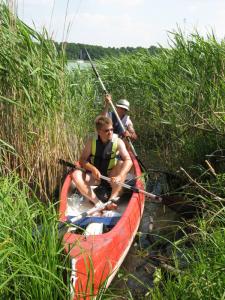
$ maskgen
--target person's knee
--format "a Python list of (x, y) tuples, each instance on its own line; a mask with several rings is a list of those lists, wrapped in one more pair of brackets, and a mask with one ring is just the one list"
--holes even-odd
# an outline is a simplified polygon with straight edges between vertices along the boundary
[(79, 170), (76, 170), (74, 171), (70, 174), (71, 178), (75, 184), (81, 181), (82, 181), (82, 174), (83, 173), (79, 172)]

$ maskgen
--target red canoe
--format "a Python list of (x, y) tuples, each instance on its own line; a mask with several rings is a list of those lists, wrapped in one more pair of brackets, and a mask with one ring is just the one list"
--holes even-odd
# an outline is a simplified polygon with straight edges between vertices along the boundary
[[(111, 213), (106, 211), (106, 216), (102, 216), (103, 223), (99, 222), (100, 217), (96, 217), (97, 223), (94, 217), (90, 220), (94, 223), (87, 225), (93, 230), (93, 224), (95, 228), (94, 231), (88, 230), (86, 227), (81, 233), (81, 225), (68, 229), (63, 238), (66, 251), (70, 255), (71, 261), (71, 293), (73, 299), (92, 299), (99, 293), (108, 287), (123, 261), (133, 241), (139, 226), (144, 207), (144, 195), (141, 193), (132, 192), (127, 197), (123, 196), (119, 201), (117, 212), (112, 212), (112, 217), (106, 217)], [(66, 178), (61, 191), (60, 202), (60, 221), (66, 221), (72, 217), (85, 211), (93, 207), (90, 201), (78, 196), (78, 194), (74, 194), (74, 188), (69, 174)], [(137, 178), (135, 186), (140, 189), (143, 189), (143, 183), (140, 177), (141, 171), (138, 162), (131, 153), (134, 167), (134, 177)], [(98, 232), (99, 226), (105, 230)], [(108, 224), (110, 220), (112, 224)], [(109, 225), (112, 227), (107, 227)]]

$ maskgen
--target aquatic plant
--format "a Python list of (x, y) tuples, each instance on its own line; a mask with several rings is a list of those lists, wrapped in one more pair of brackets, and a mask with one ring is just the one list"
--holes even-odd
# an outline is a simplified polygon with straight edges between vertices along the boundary
[(53, 41), (49, 39), (46, 31), (39, 33), (30, 28), (9, 11), (7, 6), (1, 0), (0, 7), (0, 42), (1, 46), (0, 63), (0, 94), (1, 108), (0, 113), (1, 133), (0, 138), (1, 164), (1, 174), (7, 174), (8, 170), (16, 170), (21, 178), (25, 178), (42, 198), (53, 194), (57, 185), (59, 187), (62, 170), (58, 165), (57, 160), (62, 157), (74, 160), (78, 158), (84, 136), (92, 124), (94, 117), (94, 108), (93, 104), (94, 90), (88, 75), (84, 78), (79, 69), (72, 74), (66, 69), (66, 59), (63, 53), (59, 54), (56, 50)]

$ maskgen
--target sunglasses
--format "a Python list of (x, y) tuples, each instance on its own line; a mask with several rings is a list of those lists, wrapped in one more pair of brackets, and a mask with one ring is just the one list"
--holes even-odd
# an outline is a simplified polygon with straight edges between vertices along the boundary
[(111, 128), (103, 130), (105, 133), (108, 133), (113, 131), (113, 128)]

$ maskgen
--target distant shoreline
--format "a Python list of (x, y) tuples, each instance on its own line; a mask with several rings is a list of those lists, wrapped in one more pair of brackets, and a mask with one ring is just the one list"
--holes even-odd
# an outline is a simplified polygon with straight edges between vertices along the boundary
[(75, 43), (60, 43), (54, 42), (56, 48), (58, 52), (61, 52), (63, 48), (64, 49), (66, 56), (68, 60), (81, 60), (88, 61), (88, 58), (85, 49), (87, 49), (92, 59), (100, 59), (106, 57), (117, 57), (121, 55), (122, 54), (134, 54), (141, 51), (149, 52), (150, 55), (154, 55), (160, 52), (162, 49), (158, 47), (154, 46), (150, 46), (149, 48), (137, 47), (136, 48), (132, 47), (124, 47), (118, 48), (110, 47), (106, 47), (90, 45)]

